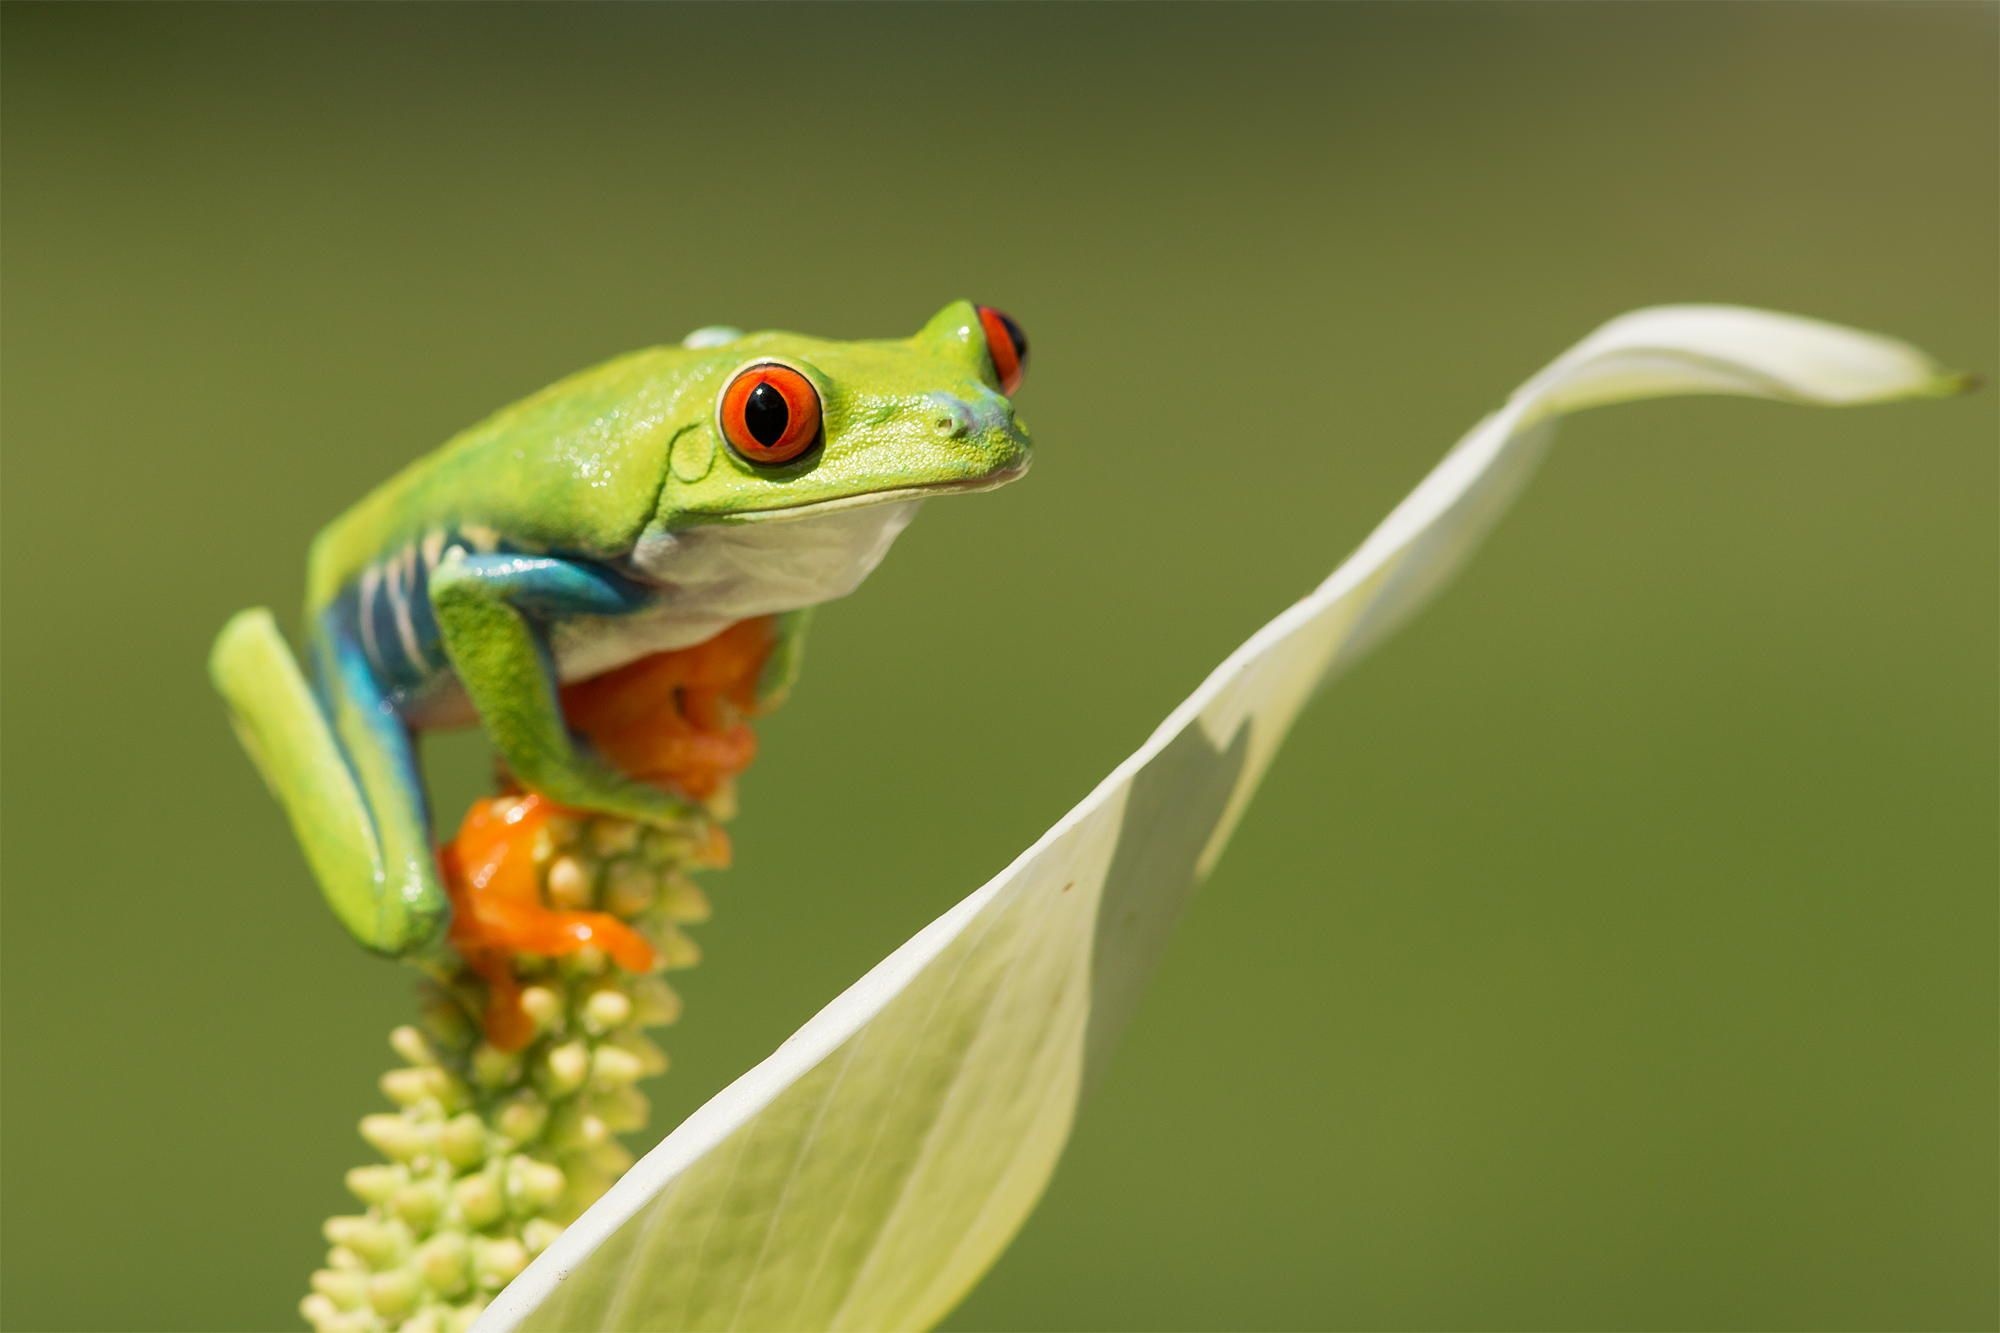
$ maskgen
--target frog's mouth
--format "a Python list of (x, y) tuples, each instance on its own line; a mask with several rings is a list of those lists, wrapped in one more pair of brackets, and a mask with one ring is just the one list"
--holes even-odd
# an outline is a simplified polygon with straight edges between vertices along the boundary
[(706, 523), (735, 524), (791, 521), (890, 503), (922, 499), (949, 493), (972, 493), (996, 489), (1018, 479), (1028, 471), (1032, 455), (1023, 455), (1000, 468), (980, 476), (928, 483), (843, 497), (749, 510), (720, 513), (693, 513), (689, 515)]

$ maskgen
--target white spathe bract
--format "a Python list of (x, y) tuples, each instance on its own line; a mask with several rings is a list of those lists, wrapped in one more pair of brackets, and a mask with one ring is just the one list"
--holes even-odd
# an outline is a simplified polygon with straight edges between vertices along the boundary
[(1523, 484), (1560, 413), (1619, 401), (1691, 393), (1737, 394), (1832, 406), (1943, 393), (1962, 386), (1909, 345), (1812, 321), (1735, 307), (1645, 309), (1612, 321), (1554, 362), (1469, 433), (1328, 580), (1245, 642), (1109, 777), (1001, 874), (918, 933), (658, 1145), (504, 1291), (478, 1325), (479, 1330), (922, 1329), (941, 1319), (995, 1260), (1046, 1186), (1077, 1110), (1189, 894), (1212, 865), (1289, 727), (1313, 689), (1395, 626), (1442, 581)]

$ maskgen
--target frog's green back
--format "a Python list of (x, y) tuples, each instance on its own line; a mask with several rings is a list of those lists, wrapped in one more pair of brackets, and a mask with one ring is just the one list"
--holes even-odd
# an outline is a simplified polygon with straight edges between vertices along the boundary
[(514, 543), (603, 557), (623, 553), (652, 513), (661, 491), (672, 436), (688, 414), (675, 408), (698, 352), (663, 346), (630, 354), (568, 377), (492, 415), (398, 473), (321, 531), (309, 555), (307, 611), (315, 614), (366, 566), (433, 532), (486, 528)]

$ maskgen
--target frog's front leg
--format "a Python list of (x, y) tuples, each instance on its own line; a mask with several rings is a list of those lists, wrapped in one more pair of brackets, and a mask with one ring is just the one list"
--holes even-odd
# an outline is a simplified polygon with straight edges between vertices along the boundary
[(457, 548), (447, 553), (430, 579), (429, 594), (447, 655), (491, 742), (512, 773), (526, 788), (567, 807), (670, 825), (700, 813), (675, 795), (622, 774), (579, 748), (562, 713), (548, 631), (550, 622), (563, 616), (628, 614), (651, 605), (652, 591), (587, 561), (516, 555), (475, 555)]

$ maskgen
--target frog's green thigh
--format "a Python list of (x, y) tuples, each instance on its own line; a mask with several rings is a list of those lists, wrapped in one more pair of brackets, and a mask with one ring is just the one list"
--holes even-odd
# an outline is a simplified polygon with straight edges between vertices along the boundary
[[(235, 615), (218, 636), (210, 657), (211, 677), (229, 705), (239, 737), (285, 811), (327, 901), (341, 921), (365, 947), (388, 954), (405, 954), (437, 940), (448, 917), (448, 902), (438, 882), (422, 820), (421, 789), (409, 783), (408, 742), (396, 720), (375, 709), (376, 729), (350, 732), (345, 748), (267, 610), (258, 607)], [(345, 678), (325, 679), (335, 715), (360, 716), (368, 711), (366, 701), (351, 698)], [(380, 734), (381, 726), (395, 727), (397, 735)]]
[(471, 555), (457, 549), (447, 553), (430, 579), (429, 594), (447, 655), (490, 740), (511, 771), (528, 788), (566, 806), (658, 823), (673, 822), (693, 814), (691, 807), (665, 791), (625, 777), (579, 749), (562, 716), (546, 630), (548, 619), (565, 615), (613, 615), (640, 609), (647, 594), (606, 570), (583, 561), (513, 555)]

